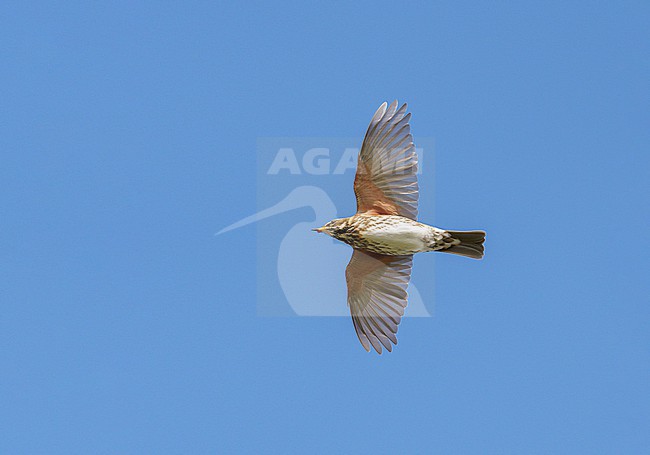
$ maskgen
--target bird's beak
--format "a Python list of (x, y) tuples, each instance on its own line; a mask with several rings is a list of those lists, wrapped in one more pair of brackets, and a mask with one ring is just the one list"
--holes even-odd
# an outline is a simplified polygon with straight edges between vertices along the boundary
[(314, 228), (311, 230), (319, 233), (321, 233), (324, 229), (324, 227), (320, 227), (322, 228)]

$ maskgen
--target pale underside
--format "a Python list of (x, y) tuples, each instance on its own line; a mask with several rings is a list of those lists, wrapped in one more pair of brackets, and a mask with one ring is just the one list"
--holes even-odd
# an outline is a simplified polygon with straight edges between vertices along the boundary
[(415, 221), (411, 219), (396, 215), (370, 215), (358, 214), (341, 221), (339, 229), (333, 234), (336, 238), (349, 244), (354, 248), (386, 255), (406, 255), (421, 252), (434, 251), (448, 248), (460, 242), (452, 237), (444, 230)]

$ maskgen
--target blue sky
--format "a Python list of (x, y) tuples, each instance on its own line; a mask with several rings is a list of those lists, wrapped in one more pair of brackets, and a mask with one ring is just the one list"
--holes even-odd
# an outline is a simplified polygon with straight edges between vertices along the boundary
[[(502, 2), (489, 4), (362, 2), (307, 6), (300, 3), (133, 2), (89, 3), (4, 2), (0, 8), (1, 93), (0, 128), (0, 413), (1, 453), (650, 453), (650, 307), (648, 277), (650, 98), (650, 8), (646, 2)], [(214, 232), (258, 210), (257, 139), (267, 137), (361, 137), (379, 103), (397, 98), (410, 104), (413, 135), (435, 140), (435, 158), (420, 178), (422, 219), (447, 228), (483, 228), (489, 233), (483, 262), (430, 253), (416, 258), (413, 278), (424, 298), (436, 305), (434, 318), (405, 318), (394, 353), (377, 357), (361, 349), (348, 318), (258, 317), (259, 302), (282, 304), (278, 292), (266, 295), (257, 272), (260, 258), (277, 254), (277, 244), (259, 245), (258, 232), (290, 229), (289, 215), (273, 217), (215, 238)], [(354, 208), (351, 180), (344, 178), (328, 193), (345, 215)], [(291, 215), (309, 219), (308, 209)]]

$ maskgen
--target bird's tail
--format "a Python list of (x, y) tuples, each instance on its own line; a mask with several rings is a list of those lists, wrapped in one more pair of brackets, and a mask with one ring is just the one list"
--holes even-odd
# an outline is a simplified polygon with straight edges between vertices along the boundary
[(482, 231), (447, 231), (453, 238), (460, 241), (461, 243), (440, 251), (477, 259), (481, 259), (484, 254), (484, 244), (486, 232)]

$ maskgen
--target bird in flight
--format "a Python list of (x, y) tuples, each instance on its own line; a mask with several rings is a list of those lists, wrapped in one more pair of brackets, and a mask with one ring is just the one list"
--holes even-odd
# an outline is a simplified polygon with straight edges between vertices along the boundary
[(383, 102), (372, 118), (359, 154), (354, 186), (357, 203), (357, 213), (351, 217), (335, 219), (314, 230), (331, 236), (352, 246), (354, 250), (345, 272), (348, 291), (347, 299), (356, 333), (366, 352), (372, 346), (377, 353), (382, 354), (382, 346), (390, 352), (397, 343), (396, 333), (407, 303), (407, 287), (410, 279), (413, 255), (418, 252), (439, 251), (479, 259), (483, 258), (485, 231), (456, 231), (440, 229), (417, 221), (418, 209), (417, 158), (409, 124), (410, 116), (404, 103), (400, 108), (396, 99), (390, 106)]

